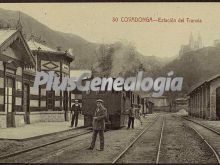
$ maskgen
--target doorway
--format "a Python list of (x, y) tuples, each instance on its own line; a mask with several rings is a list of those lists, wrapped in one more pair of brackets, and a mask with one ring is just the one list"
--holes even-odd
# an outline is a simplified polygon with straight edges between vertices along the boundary
[(68, 92), (66, 91), (64, 91), (64, 97), (63, 102), (64, 110), (65, 113), (64, 116), (65, 114), (64, 118), (65, 116), (65, 121), (69, 120), (68, 119)]
[(55, 92), (53, 91), (47, 91), (47, 95), (46, 93), (47, 97), (47, 101), (46, 102), (47, 106), (47, 110), (49, 111), (53, 111), (54, 110), (55, 102), (55, 97), (54, 99), (55, 95)]

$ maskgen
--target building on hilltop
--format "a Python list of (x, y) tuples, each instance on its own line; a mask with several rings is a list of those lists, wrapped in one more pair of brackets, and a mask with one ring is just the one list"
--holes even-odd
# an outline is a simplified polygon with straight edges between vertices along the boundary
[(220, 39), (216, 40), (214, 40), (214, 47), (220, 47)]
[(201, 37), (199, 33), (198, 36), (197, 40), (194, 40), (192, 33), (190, 34), (189, 43), (186, 45), (182, 45), (179, 52), (179, 56), (181, 57), (184, 53), (196, 50), (203, 48), (202, 38)]

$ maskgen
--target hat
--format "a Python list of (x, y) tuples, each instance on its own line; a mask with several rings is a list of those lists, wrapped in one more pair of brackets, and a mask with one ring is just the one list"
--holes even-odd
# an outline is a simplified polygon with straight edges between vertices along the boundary
[(96, 101), (96, 102), (100, 102), (103, 103), (104, 101), (100, 99), (99, 99), (97, 100)]

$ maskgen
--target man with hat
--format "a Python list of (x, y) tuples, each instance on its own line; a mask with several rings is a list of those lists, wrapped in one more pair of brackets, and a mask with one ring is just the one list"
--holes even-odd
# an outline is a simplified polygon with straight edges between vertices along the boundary
[(135, 111), (135, 104), (133, 104), (130, 106), (132, 107), (125, 111), (128, 112), (128, 118), (129, 116), (128, 121), (128, 125), (127, 129), (131, 128), (130, 127), (130, 125), (132, 125), (132, 129), (134, 129), (134, 125)]
[(100, 142), (100, 150), (98, 151), (103, 151), (104, 149), (104, 135), (105, 125), (105, 121), (107, 118), (107, 110), (103, 105), (104, 100), (99, 99), (96, 101), (97, 107), (94, 113), (93, 118), (93, 130), (92, 141), (90, 147), (89, 146), (88, 150), (93, 150), (94, 146), (95, 148), (96, 137), (97, 139), (97, 134), (99, 134)]
[(74, 123), (75, 120), (75, 127), (77, 127), (78, 123), (78, 118), (79, 112), (81, 115), (81, 108), (79, 104), (77, 99), (76, 99), (74, 104), (72, 105), (71, 109), (72, 119), (71, 123), (71, 127), (73, 127)]

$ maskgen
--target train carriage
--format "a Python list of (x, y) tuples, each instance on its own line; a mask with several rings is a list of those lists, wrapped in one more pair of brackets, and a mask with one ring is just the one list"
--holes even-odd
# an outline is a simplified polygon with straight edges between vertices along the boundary
[(127, 124), (128, 116), (127, 114), (126, 116), (125, 110), (131, 107), (131, 104), (135, 102), (135, 96), (132, 92), (118, 91), (104, 91), (106, 92), (101, 91), (101, 92), (88, 91), (82, 93), (82, 112), (84, 116), (84, 126), (91, 126), (92, 124), (92, 116), (96, 108), (96, 101), (97, 99), (101, 99), (104, 101), (104, 105), (107, 109), (108, 117), (107, 126), (108, 126), (112, 129), (116, 129), (124, 126)]

